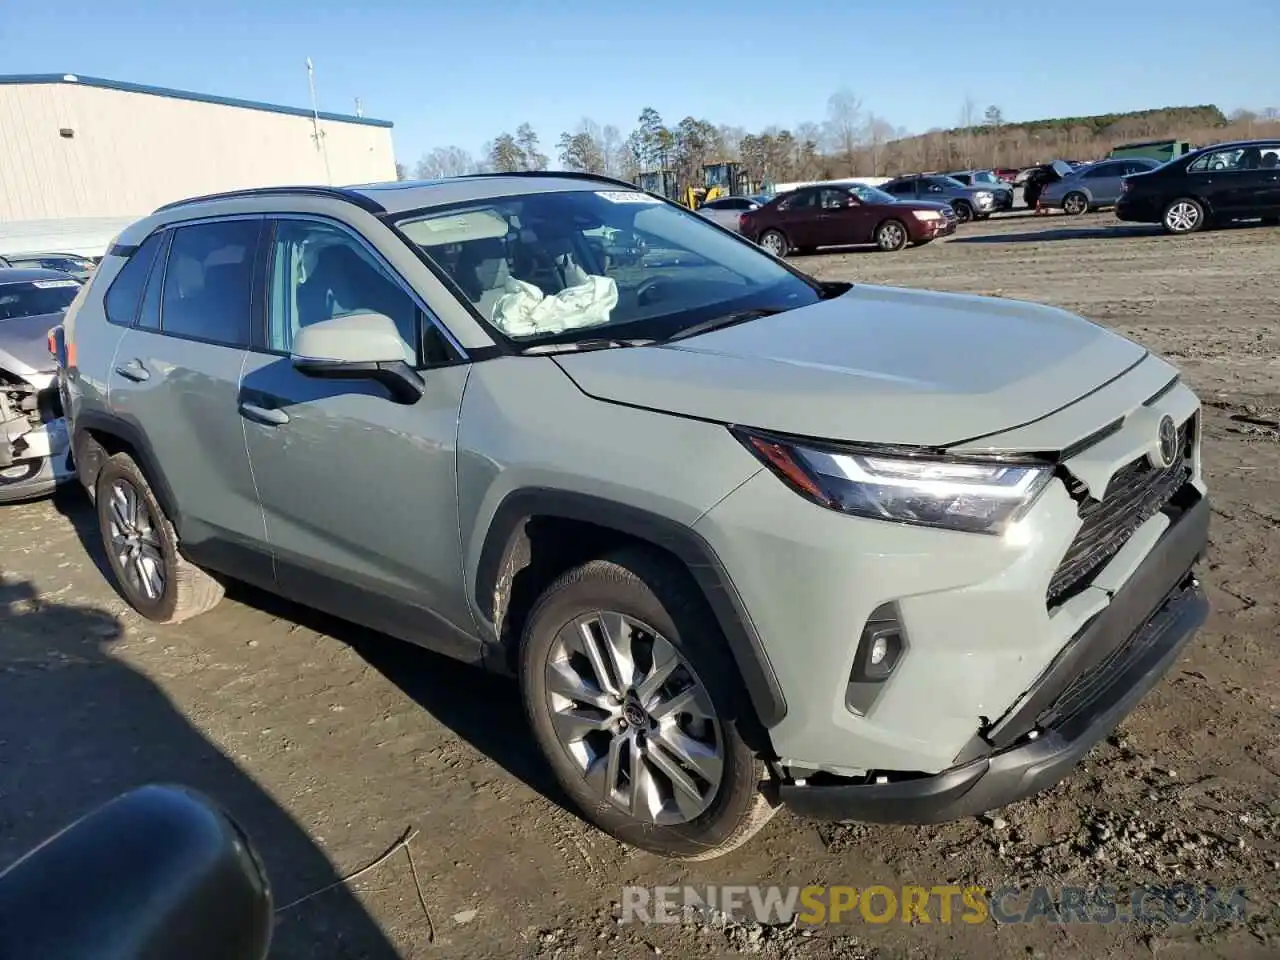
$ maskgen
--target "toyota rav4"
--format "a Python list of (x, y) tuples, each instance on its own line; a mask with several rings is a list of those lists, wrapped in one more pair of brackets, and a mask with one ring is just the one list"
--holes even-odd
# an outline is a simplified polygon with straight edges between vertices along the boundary
[[(817, 281), (708, 220), (618, 180), (544, 172), (340, 188), (272, 188), (193, 199), (160, 209), (119, 235), (58, 337), (78, 477), (93, 497), (117, 588), (144, 618), (174, 623), (212, 609), (233, 577), (414, 643), (517, 677), (534, 740), (583, 815), (624, 841), (671, 857), (709, 858), (743, 843), (782, 804), (810, 817), (927, 823), (985, 812), (1054, 784), (1152, 688), (1203, 622), (1207, 607), (1193, 569), (1207, 542), (1209, 507), (1200, 464), (1199, 401), (1170, 365), (1140, 346), (1062, 309), (1006, 300)], [(612, 258), (614, 236), (634, 237), (641, 255)]]

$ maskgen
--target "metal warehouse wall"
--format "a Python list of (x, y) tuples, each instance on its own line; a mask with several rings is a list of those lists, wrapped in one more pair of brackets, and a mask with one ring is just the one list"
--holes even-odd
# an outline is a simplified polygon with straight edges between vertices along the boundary
[[(355, 184), (395, 179), (391, 128), (320, 119), (332, 178), (314, 141), (310, 117), (68, 83), (0, 84), (0, 221), (81, 217), (138, 216), (162, 204), (194, 195), (253, 186), (296, 184)], [(59, 135), (62, 127), (75, 131), (71, 139)]]

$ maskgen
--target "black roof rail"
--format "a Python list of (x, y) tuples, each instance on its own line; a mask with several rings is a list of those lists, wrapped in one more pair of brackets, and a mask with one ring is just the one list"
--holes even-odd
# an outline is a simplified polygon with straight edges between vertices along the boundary
[(489, 172), (466, 175), (463, 179), (476, 178), (500, 178), (505, 177), (528, 178), (539, 178), (554, 177), (564, 179), (576, 179), (613, 184), (626, 187), (632, 190), (641, 190), (639, 186), (632, 182), (606, 175), (580, 171), (543, 170), (545, 171), (536, 171)]
[(379, 214), (386, 212), (383, 206), (371, 198), (357, 191), (338, 187), (303, 185), (301, 186), (287, 186), (252, 188), (217, 193), (187, 198), (160, 206), (153, 212), (157, 213), (197, 203), (264, 196), (319, 196), (351, 203), (370, 213)]

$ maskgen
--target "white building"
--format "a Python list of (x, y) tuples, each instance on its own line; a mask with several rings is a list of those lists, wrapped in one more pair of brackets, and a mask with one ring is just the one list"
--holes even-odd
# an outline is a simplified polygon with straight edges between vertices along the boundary
[[(255, 186), (314, 184), (357, 184), (395, 179), (395, 164), (390, 121), (342, 115), (74, 75), (0, 76), (0, 233), (39, 234), (44, 242), (56, 235), (61, 222), (71, 234), (88, 223), (137, 218), (168, 202), (198, 195)], [(15, 222), (43, 222), (39, 230), (15, 230)]]

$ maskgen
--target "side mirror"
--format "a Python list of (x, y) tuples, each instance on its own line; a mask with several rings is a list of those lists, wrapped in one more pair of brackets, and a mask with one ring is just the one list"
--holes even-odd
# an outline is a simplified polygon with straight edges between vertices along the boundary
[(0, 956), (43, 958), (121, 957), (179, 957), (185, 960), (261, 960), (267, 956), (271, 938), (273, 909), (268, 879), (250, 841), (238, 825), (206, 797), (183, 787), (151, 785), (126, 793), (68, 826), (0, 873)]
[(413, 367), (414, 357), (410, 356), (393, 321), (383, 314), (361, 313), (336, 317), (303, 327), (295, 334), (291, 356), (292, 365), (304, 375), (320, 378), (375, 381), (387, 388), (396, 403), (413, 404), (422, 397), (425, 387), (422, 377)]

